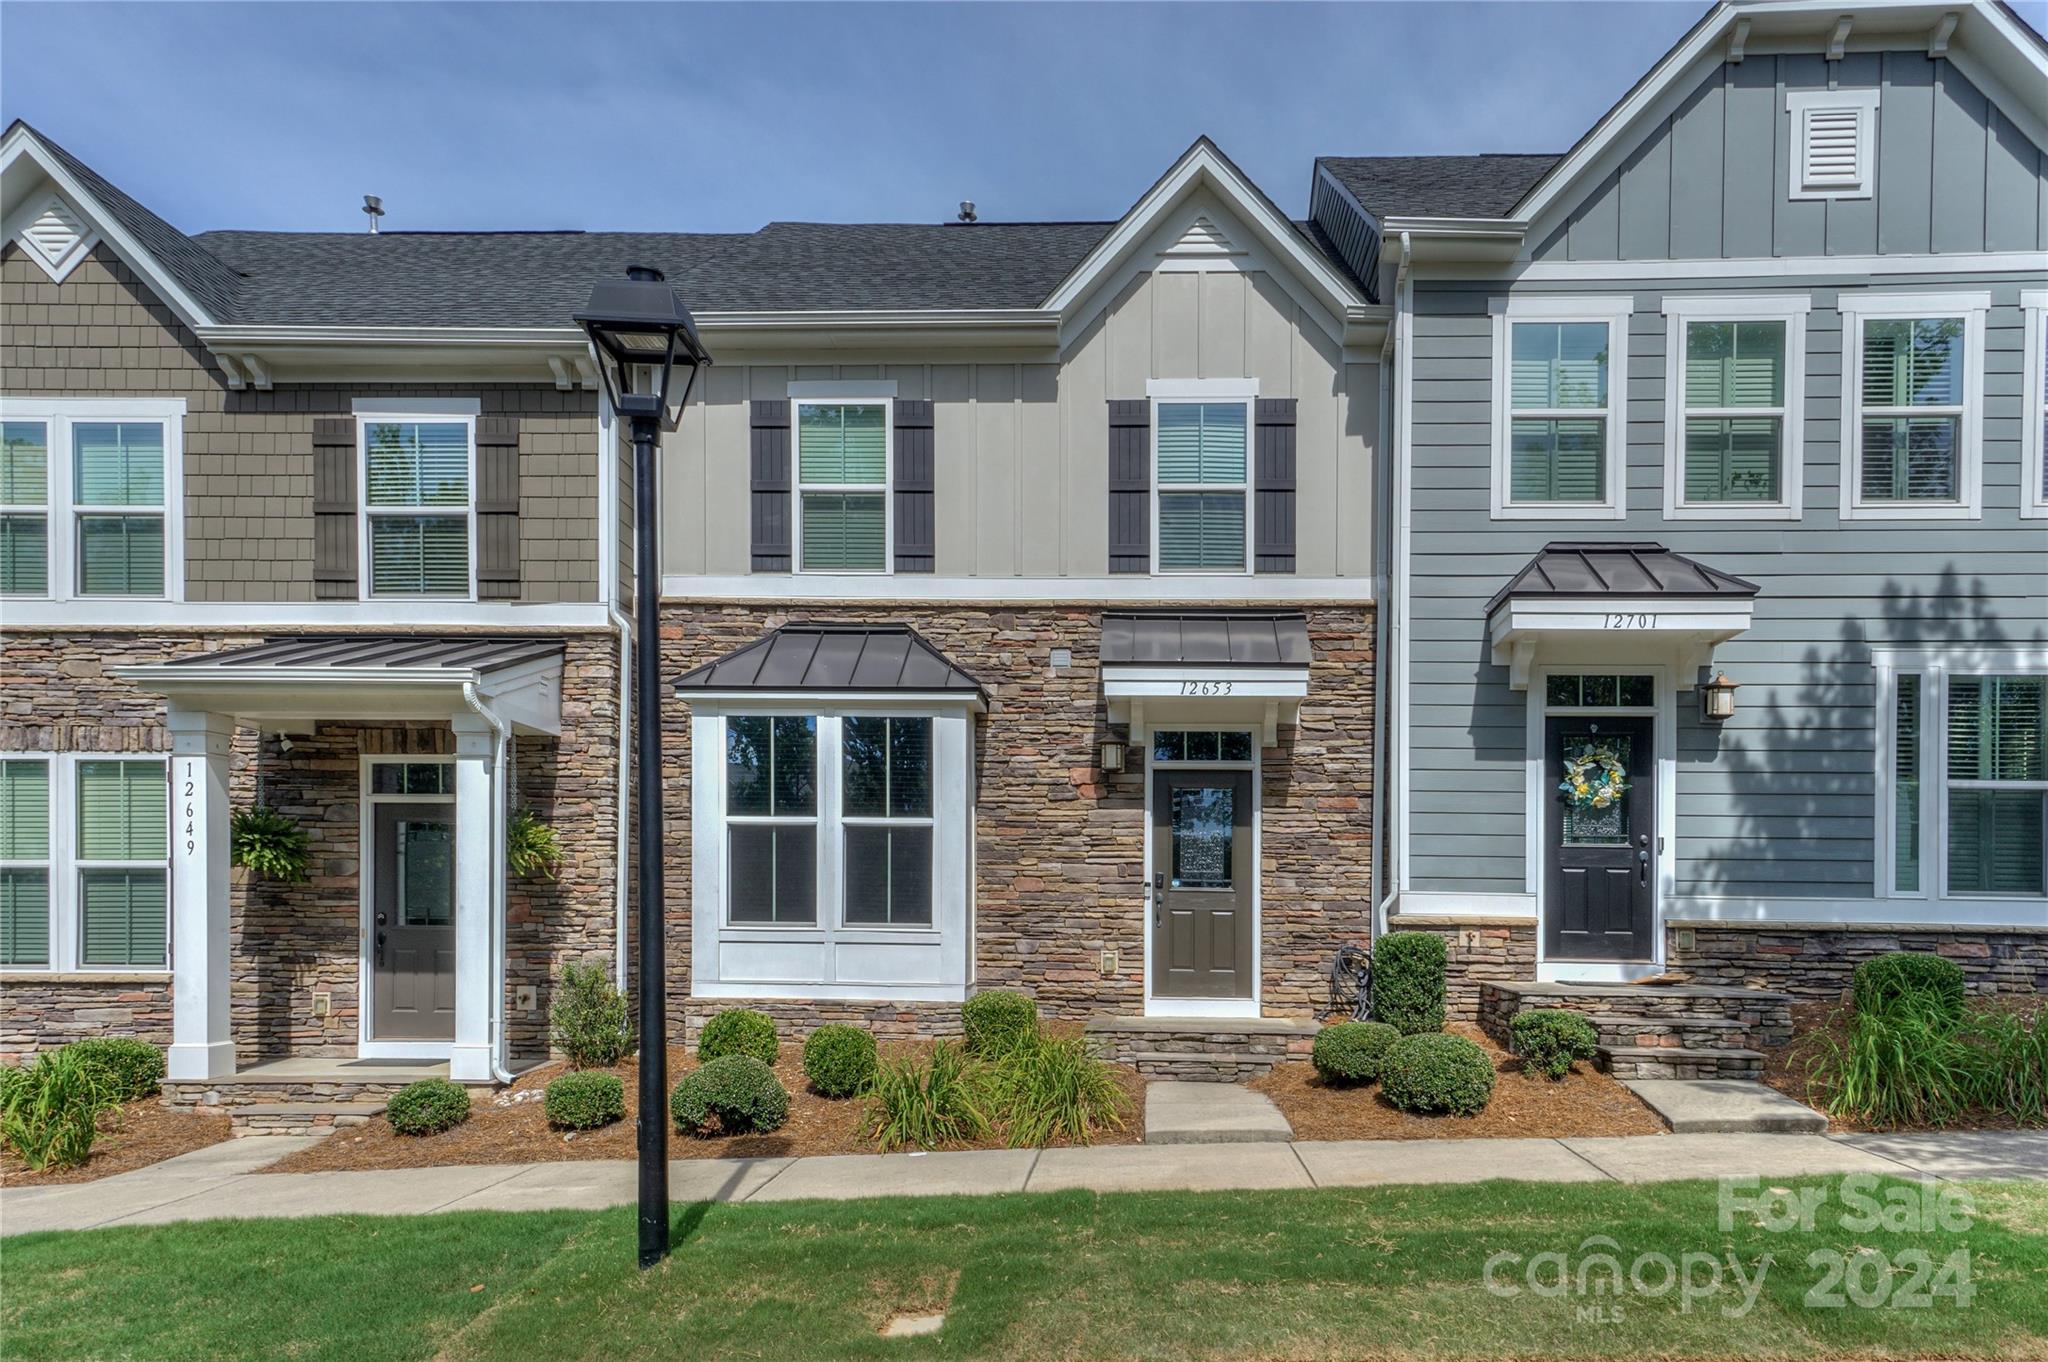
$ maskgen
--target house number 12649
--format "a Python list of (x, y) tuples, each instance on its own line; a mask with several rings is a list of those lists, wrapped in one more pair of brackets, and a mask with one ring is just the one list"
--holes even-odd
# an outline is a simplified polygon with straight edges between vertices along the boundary
[(193, 854), (196, 850), (196, 806), (195, 801), (196, 783), (195, 779), (196, 763), (188, 761), (182, 783), (183, 814), (187, 854)]
[(1185, 680), (1180, 683), (1180, 694), (1184, 696), (1227, 696), (1231, 694), (1233, 682), (1225, 680)]

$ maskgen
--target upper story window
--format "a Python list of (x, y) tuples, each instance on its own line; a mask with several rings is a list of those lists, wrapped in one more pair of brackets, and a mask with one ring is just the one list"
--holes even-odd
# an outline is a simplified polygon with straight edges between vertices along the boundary
[(0, 967), (58, 969), (161, 969), (168, 963), (168, 793), (166, 764), (161, 758), (108, 758), (83, 753), (0, 759)]
[(1792, 200), (1872, 197), (1875, 130), (1878, 96), (1877, 90), (1821, 90), (1788, 92), (1786, 103), (1793, 142), (1789, 159), (1789, 196)]
[(797, 481), (796, 490), (798, 565), (800, 571), (882, 573), (888, 571), (890, 550), (889, 483), (889, 403), (885, 401), (796, 402)]
[(474, 420), (468, 417), (433, 419), (384, 419), (368, 414), (358, 419), (364, 474), (364, 560), (369, 564), (368, 595), (467, 598), (473, 594), (474, 482)]
[(1667, 397), (1666, 518), (1797, 519), (1800, 510), (1805, 318), (1810, 302), (1802, 295), (1776, 298), (1679, 297), (1667, 299), (1669, 371)]
[(8, 399), (0, 425), (0, 595), (63, 600), (100, 597), (177, 599), (182, 589), (182, 531), (180, 505), (183, 400), (149, 399)]
[(1511, 298), (1496, 318), (1493, 513), (1496, 518), (1618, 518), (1623, 514), (1622, 437), (1617, 360), (1623, 353), (1631, 299)]
[(1234, 400), (1190, 402), (1160, 400), (1155, 403), (1157, 566), (1159, 572), (1244, 572), (1248, 563), (1248, 500), (1250, 401)]
[(2023, 353), (2023, 467), (2019, 514), (2030, 519), (2048, 517), (2048, 290), (2031, 290), (2022, 294), (2026, 331)]
[(1976, 518), (1981, 506), (1979, 467), (1984, 320), (1989, 295), (1844, 295), (1840, 301), (1845, 333), (1844, 518)]

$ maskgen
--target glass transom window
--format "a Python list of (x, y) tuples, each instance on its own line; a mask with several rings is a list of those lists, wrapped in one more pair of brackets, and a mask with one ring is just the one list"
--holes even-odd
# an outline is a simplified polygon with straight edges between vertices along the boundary
[(1545, 685), (1546, 705), (1557, 708), (1647, 708), (1655, 705), (1655, 688), (1652, 676), (1635, 674), (1554, 674), (1547, 678)]
[(1156, 468), (1158, 511), (1158, 567), (1161, 572), (1242, 572), (1246, 565), (1249, 403), (1234, 400), (1214, 402), (1158, 402), (1156, 410)]
[(1774, 503), (1783, 500), (1787, 322), (1780, 320), (1754, 321), (1693, 321), (1685, 326), (1683, 495), (1686, 504), (1759, 502)]
[(1156, 730), (1152, 738), (1152, 760), (1156, 762), (1250, 762), (1253, 756), (1251, 734), (1241, 730)]
[(466, 421), (366, 421), (362, 424), (370, 593), (379, 596), (467, 596), (471, 593), (470, 538), (472, 426)]
[(796, 420), (800, 569), (806, 571), (883, 573), (888, 567), (888, 416), (883, 403), (798, 403)]
[(1905, 319), (1871, 318), (1862, 321), (1858, 494), (1863, 502), (1954, 502), (1960, 500), (1966, 325), (1961, 317)]
[(77, 540), (78, 588), (80, 595), (161, 596), (165, 591), (166, 493), (165, 441), (163, 422), (76, 421), (72, 424), (73, 502)]
[(1598, 504), (1608, 499), (1606, 471), (1608, 438), (1611, 328), (1607, 322), (1539, 321), (1510, 324), (1508, 502), (1516, 503)]
[(0, 595), (38, 596), (48, 594), (49, 524), (49, 426), (43, 421), (6, 421), (0, 431)]

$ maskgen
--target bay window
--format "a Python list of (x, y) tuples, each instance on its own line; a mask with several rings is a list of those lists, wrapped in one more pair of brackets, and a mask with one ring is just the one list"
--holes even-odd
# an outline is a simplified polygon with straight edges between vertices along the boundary
[(1864, 295), (1844, 293), (1839, 302), (1844, 327), (1843, 518), (1976, 518), (1982, 506), (1979, 471), (1984, 326), (1989, 294), (1923, 295)]
[(472, 574), (474, 427), (473, 418), (430, 420), (382, 419), (370, 414), (359, 418), (363, 465), (366, 582), (369, 596), (421, 596), (466, 598), (474, 594)]

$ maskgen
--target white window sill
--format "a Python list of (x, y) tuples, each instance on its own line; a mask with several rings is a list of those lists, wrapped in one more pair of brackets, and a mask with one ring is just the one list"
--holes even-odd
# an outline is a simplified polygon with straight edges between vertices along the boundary
[(1663, 515), (1666, 520), (1762, 521), (1796, 521), (1801, 518), (1799, 510), (1784, 504), (1723, 503), (1719, 504), (1696, 504), (1667, 507)]
[(1559, 503), (1547, 504), (1515, 503), (1494, 507), (1491, 514), (1495, 520), (1583, 520), (1600, 521), (1625, 519), (1626, 513), (1622, 507), (1611, 503)]
[(1840, 517), (1844, 520), (1977, 520), (1982, 518), (1981, 513), (1976, 507), (1964, 504), (1929, 502), (1845, 507)]

